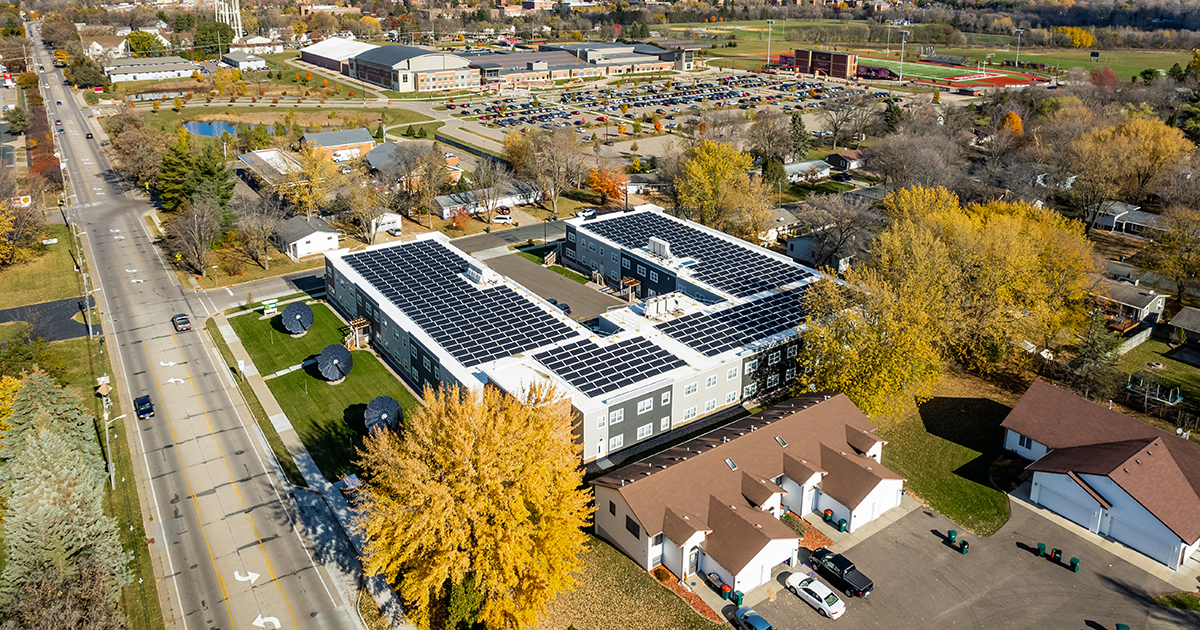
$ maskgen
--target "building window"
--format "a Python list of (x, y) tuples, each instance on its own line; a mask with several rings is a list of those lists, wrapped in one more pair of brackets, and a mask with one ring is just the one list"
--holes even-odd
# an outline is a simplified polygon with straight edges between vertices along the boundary
[(785, 373), (785, 378), (788, 382), (795, 378), (796, 372), (795, 368), (789, 368)]
[(566, 248), (566, 254), (568, 258), (574, 259), (575, 257), (575, 250), (573, 249), (568, 248), (567, 250)]
[(618, 435), (609, 439), (609, 450), (612, 451), (619, 449), (623, 446), (623, 435)]
[(618, 280), (618, 273), (614, 268), (613, 270), (609, 270), (608, 275), (609, 278), (613, 280)]
[(598, 252), (601, 257), (603, 257), (604, 253), (604, 249), (603, 246), (600, 246), (599, 248), (599, 252)]
[(698, 383), (691, 383), (687, 385), (686, 384), (684, 394), (685, 396), (689, 396), (696, 393), (698, 389)]
[(717, 382), (717, 375), (712, 375), (706, 378), (706, 389), (716, 386)]
[(758, 360), (757, 359), (746, 362), (744, 373), (748, 375), (754, 372), (757, 368)]
[(665, 417), (660, 420), (660, 431), (666, 431), (670, 429), (670, 417)]
[(592, 252), (596, 251), (595, 250), (595, 245), (593, 242), (589, 242), (588, 245), (588, 250)]
[(609, 417), (609, 421), (610, 425), (614, 425), (619, 423), (623, 421), (623, 409), (619, 409), (610, 412)]
[(637, 411), (639, 415), (649, 412), (653, 409), (653, 397), (640, 401), (639, 400)]
[(794, 345), (787, 348), (787, 358), (796, 358), (798, 351), (798, 346)]
[(660, 534), (655, 537), (653, 543), (653, 545), (658, 546), (663, 544), (664, 540), (663, 534), (660, 533)]
[(615, 251), (610, 254), (611, 261), (615, 263), (618, 262), (618, 256), (616, 252)]
[(780, 361), (781, 355), (780, 351), (777, 351), (770, 354), (768, 358), (768, 365), (772, 366), (776, 364)]
[(710, 412), (714, 410), (716, 406), (716, 400), (712, 399), (705, 403), (705, 411), (706, 413)]
[(656, 271), (651, 270), (649, 273), (649, 277), (652, 283), (653, 282), (658, 282), (658, 275)]
[(597, 417), (597, 427), (598, 429), (606, 427), (606, 415), (602, 414)]
[(738, 367), (728, 368), (727, 375), (727, 381), (732, 380), (738, 377)]
[(776, 387), (779, 382), (779, 374), (773, 374), (768, 377), (767, 382), (767, 387)]
[(670, 403), (671, 397), (671, 392), (668, 391), (663, 393), (661, 397), (661, 405), (665, 406)]
[(638, 428), (637, 433), (637, 439), (639, 440), (643, 439), (652, 435), (653, 423), (649, 423)]
[(631, 265), (630, 260), (626, 258), (622, 260), (622, 267), (626, 269), (629, 269)]
[(646, 268), (642, 265), (639, 264), (637, 267), (637, 275), (644, 277), (646, 276)]
[(687, 409), (684, 413), (683, 420), (690, 420), (696, 417), (697, 413), (697, 407), (694, 406)]
[(568, 232), (567, 234), (567, 238), (568, 242), (575, 242), (575, 233), (573, 232)]
[(752, 383), (744, 387), (743, 395), (746, 399), (752, 396), (756, 393), (757, 387), (757, 383)]
[(615, 502), (614, 502), (610, 500), (609, 505), (609, 511), (611, 515), (616, 515), (616, 507)]
[(430, 360), (427, 356), (423, 360), (423, 364), (426, 370), (428, 371), (432, 369)]
[(1028, 437), (1023, 435), (1019, 435), (1019, 445), (1021, 448), (1030, 449), (1032, 448), (1032, 439)]
[(737, 399), (737, 391), (732, 391), (728, 392), (725, 398), (725, 403), (728, 404), (735, 402)]
[(640, 527), (638, 523), (631, 517), (627, 515), (625, 527), (635, 538), (640, 539)]

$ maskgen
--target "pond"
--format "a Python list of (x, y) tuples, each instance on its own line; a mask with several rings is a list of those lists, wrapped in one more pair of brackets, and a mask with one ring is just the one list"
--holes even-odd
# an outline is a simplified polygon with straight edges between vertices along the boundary
[(184, 124), (186, 131), (191, 134), (209, 137), (219, 137), (225, 132), (236, 137), (238, 134), (238, 126), (221, 122), (209, 122), (191, 121)]

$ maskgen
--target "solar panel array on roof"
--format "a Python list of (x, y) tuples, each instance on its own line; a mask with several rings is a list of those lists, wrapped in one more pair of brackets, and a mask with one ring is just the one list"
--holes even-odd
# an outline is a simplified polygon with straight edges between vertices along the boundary
[(793, 290), (780, 293), (713, 313), (694, 313), (657, 326), (660, 331), (708, 356), (715, 356), (730, 349), (761, 340), (801, 324), (806, 315), (803, 305), (803, 298), (808, 285)]
[(457, 360), (467, 367), (516, 354), (565, 339), (576, 334), (571, 328), (507, 286), (480, 289), (467, 282), (460, 274), (467, 262), (435, 241), (417, 241), (398, 246), (363, 252), (345, 256), (344, 260), (387, 299), (400, 309)]
[(684, 365), (685, 361), (639, 336), (602, 347), (591, 340), (581, 340), (534, 355), (535, 359), (588, 396), (604, 394)]
[(741, 246), (699, 230), (693, 229), (654, 212), (644, 212), (584, 223), (581, 227), (630, 249), (646, 247), (650, 236), (668, 241), (673, 256), (695, 258), (700, 262), (692, 267), (695, 279), (739, 297), (749, 296), (803, 279), (811, 275), (800, 268), (755, 251), (749, 246)]

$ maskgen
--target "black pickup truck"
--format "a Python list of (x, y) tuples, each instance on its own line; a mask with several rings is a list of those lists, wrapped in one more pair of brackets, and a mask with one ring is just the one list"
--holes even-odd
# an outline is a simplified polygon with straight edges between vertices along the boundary
[(866, 597), (872, 592), (874, 586), (872, 580), (856, 569), (855, 565), (847, 558), (839, 554), (835, 554), (826, 549), (819, 549), (812, 552), (811, 556), (812, 566), (817, 570), (825, 574), (835, 586), (839, 587), (848, 597)]

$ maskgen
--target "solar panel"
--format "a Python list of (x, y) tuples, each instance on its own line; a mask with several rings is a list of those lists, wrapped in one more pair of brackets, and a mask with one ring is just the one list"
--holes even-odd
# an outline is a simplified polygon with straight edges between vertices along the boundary
[(605, 394), (637, 381), (655, 376), (684, 365), (684, 361), (641, 336), (602, 346), (590, 340), (580, 340), (534, 355), (536, 360), (588, 396)]
[[(409, 317), (464, 366), (469, 367), (529, 350), (576, 335), (568, 325), (556, 319), (507, 286), (479, 289), (460, 275), (467, 262), (435, 241), (416, 241), (399, 246), (348, 255), (343, 259), (386, 298)], [(535, 327), (545, 337), (538, 339), (521, 331)]]
[(694, 278), (718, 289), (740, 297), (753, 295), (801, 280), (811, 275), (800, 268), (758, 252), (749, 246), (743, 246), (693, 228), (654, 212), (642, 212), (586, 223), (582, 228), (632, 250), (646, 246), (650, 237), (656, 237), (670, 243), (672, 256), (696, 258), (699, 262), (691, 267)]
[(767, 297), (713, 313), (709, 312), (694, 313), (657, 326), (659, 330), (671, 337), (708, 356), (715, 356), (728, 350), (761, 340), (800, 325), (807, 315), (802, 302), (808, 286), (803, 286), (794, 290), (771, 295)]

